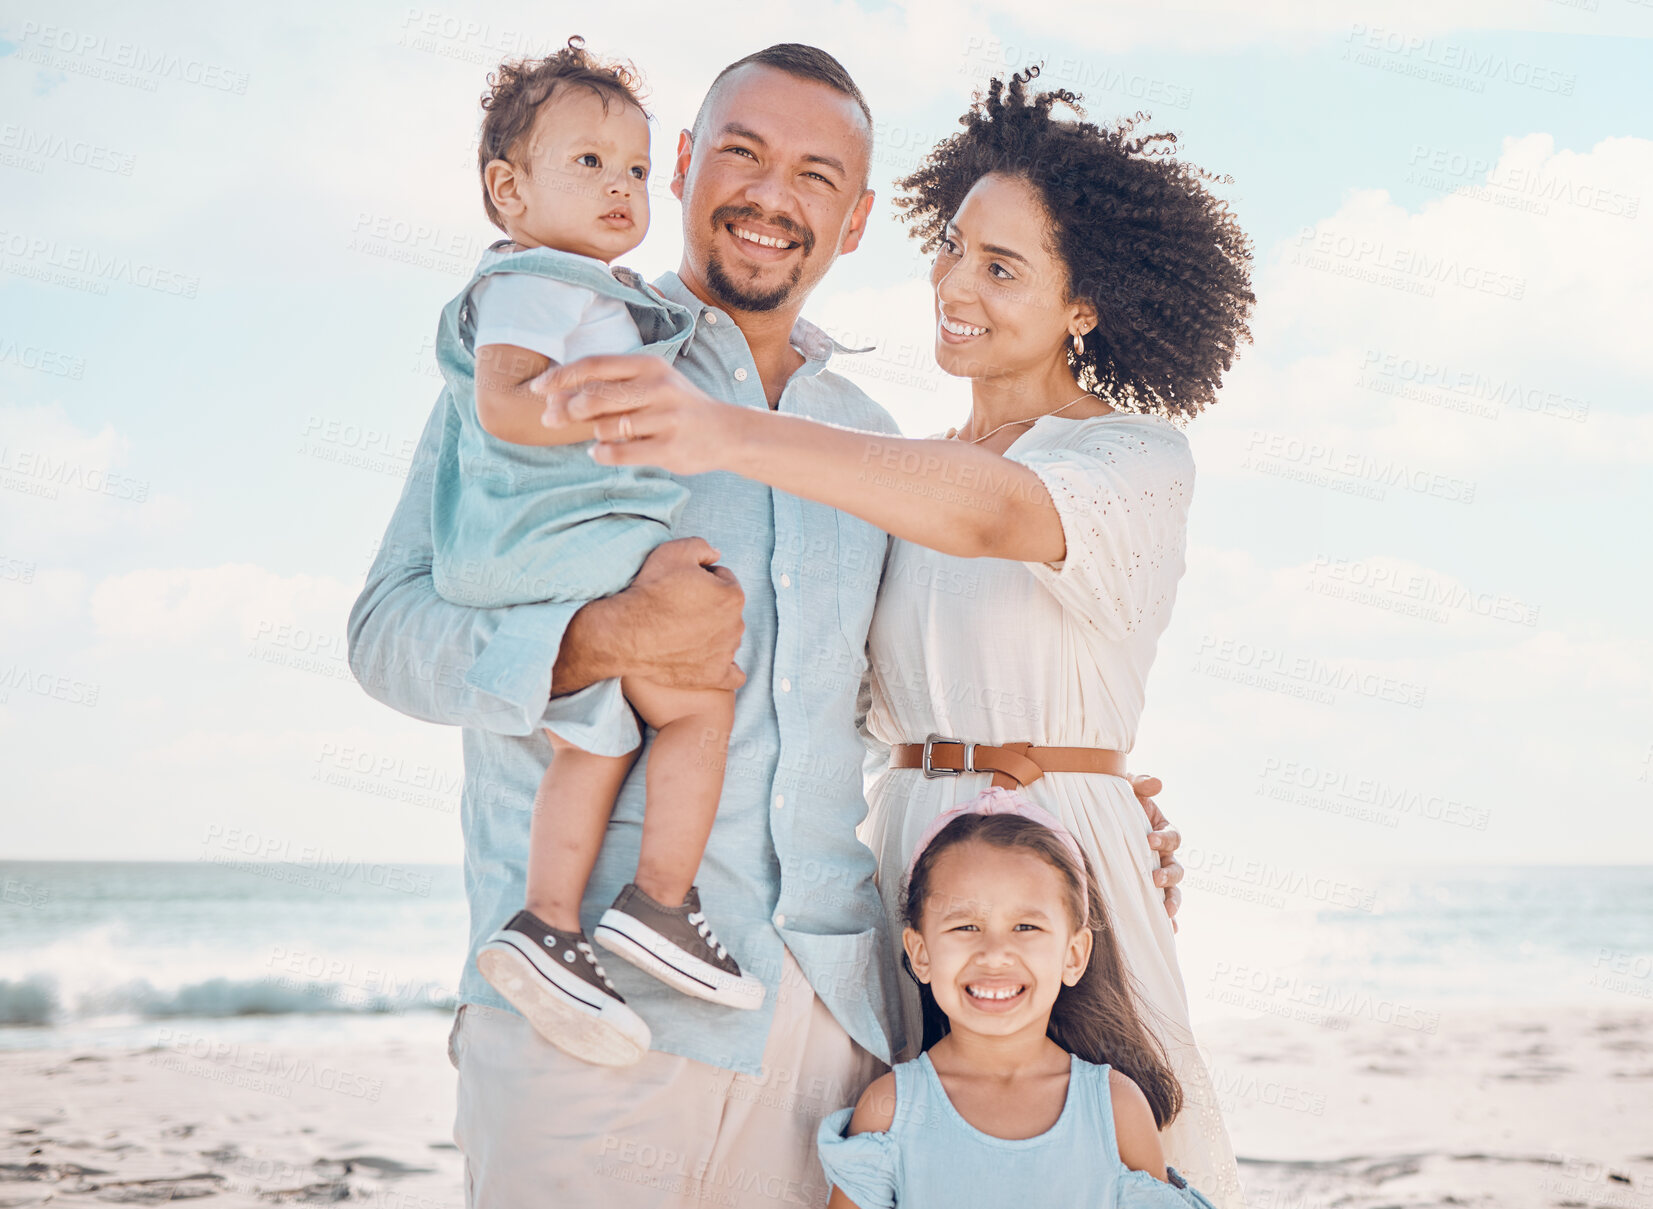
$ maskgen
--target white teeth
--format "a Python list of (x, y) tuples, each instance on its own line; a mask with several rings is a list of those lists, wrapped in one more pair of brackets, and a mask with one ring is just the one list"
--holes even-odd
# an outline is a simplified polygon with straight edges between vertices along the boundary
[(1025, 988), (1021, 987), (988, 989), (972, 987), (966, 987), (967, 993), (976, 998), (981, 999), (1000, 1001), (1010, 999), (1021, 993)]
[(944, 316), (940, 321), (942, 327), (953, 335), (972, 336), (984, 334), (987, 330), (986, 328), (972, 326), (949, 319)]
[(764, 246), (778, 248), (787, 248), (792, 246), (791, 241), (782, 240), (762, 235), (743, 228), (736, 227), (732, 230), (739, 237)]

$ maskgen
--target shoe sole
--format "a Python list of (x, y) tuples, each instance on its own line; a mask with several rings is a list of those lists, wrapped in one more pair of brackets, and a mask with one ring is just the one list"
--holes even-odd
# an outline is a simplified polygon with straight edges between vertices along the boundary
[(477, 955), (477, 967), (484, 977), (529, 1023), (540, 1037), (573, 1057), (598, 1066), (625, 1066), (637, 1063), (649, 1050), (650, 1034), (639, 1016), (631, 1032), (595, 1013), (602, 1011), (554, 982), (511, 940), (488, 941)]
[(762, 985), (736, 980), (697, 961), (708, 972), (704, 978), (682, 969), (658, 955), (656, 947), (681, 952), (670, 941), (633, 917), (611, 909), (603, 916), (593, 934), (594, 941), (624, 960), (684, 994), (720, 1005), (742, 1010), (754, 1010), (761, 1006), (766, 990)]

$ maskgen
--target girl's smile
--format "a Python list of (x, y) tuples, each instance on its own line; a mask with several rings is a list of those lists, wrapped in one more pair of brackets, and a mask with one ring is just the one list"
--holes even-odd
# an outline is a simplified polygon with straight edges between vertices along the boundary
[(1066, 905), (1064, 882), (1055, 868), (1032, 852), (967, 841), (940, 853), (930, 873), (921, 929), (905, 933), (911, 961), (957, 1032), (1003, 1037), (1024, 1032), (1042, 1041), (1051, 1008), (1064, 983), (1077, 979), (1089, 957), (1089, 932), (1076, 930)]
[(1019, 1005), (1027, 990), (1027, 984), (995, 982), (977, 979), (964, 984), (963, 991), (966, 1001), (977, 1010), (996, 1014), (1009, 1012)]

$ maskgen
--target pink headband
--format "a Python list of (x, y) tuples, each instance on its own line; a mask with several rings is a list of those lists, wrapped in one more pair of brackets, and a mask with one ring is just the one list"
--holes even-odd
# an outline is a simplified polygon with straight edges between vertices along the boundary
[[(985, 789), (973, 800), (943, 813), (936, 817), (921, 835), (908, 862), (906, 876), (909, 880), (919, 858), (937, 835), (956, 819), (971, 814), (991, 815), (1010, 814), (1026, 818), (1051, 830), (1073, 856), (1076, 868), (1083, 874), (1086, 864), (1081, 848), (1073, 835), (1053, 814), (1034, 803), (1019, 791), (996, 788)], [(1088, 893), (1082, 893), (1082, 911), (1088, 918)]]

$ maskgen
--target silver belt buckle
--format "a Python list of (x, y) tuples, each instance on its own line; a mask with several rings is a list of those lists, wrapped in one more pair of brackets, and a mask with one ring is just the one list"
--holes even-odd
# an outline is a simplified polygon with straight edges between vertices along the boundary
[[(959, 738), (944, 736), (933, 733), (926, 737), (923, 746), (921, 767), (922, 775), (927, 779), (936, 779), (944, 777), (955, 777), (966, 771), (973, 772), (977, 771), (974, 766), (974, 750), (977, 745), (972, 742), (966, 742)], [(933, 745), (938, 742), (961, 744), (964, 749), (964, 769), (938, 769), (933, 766)]]

